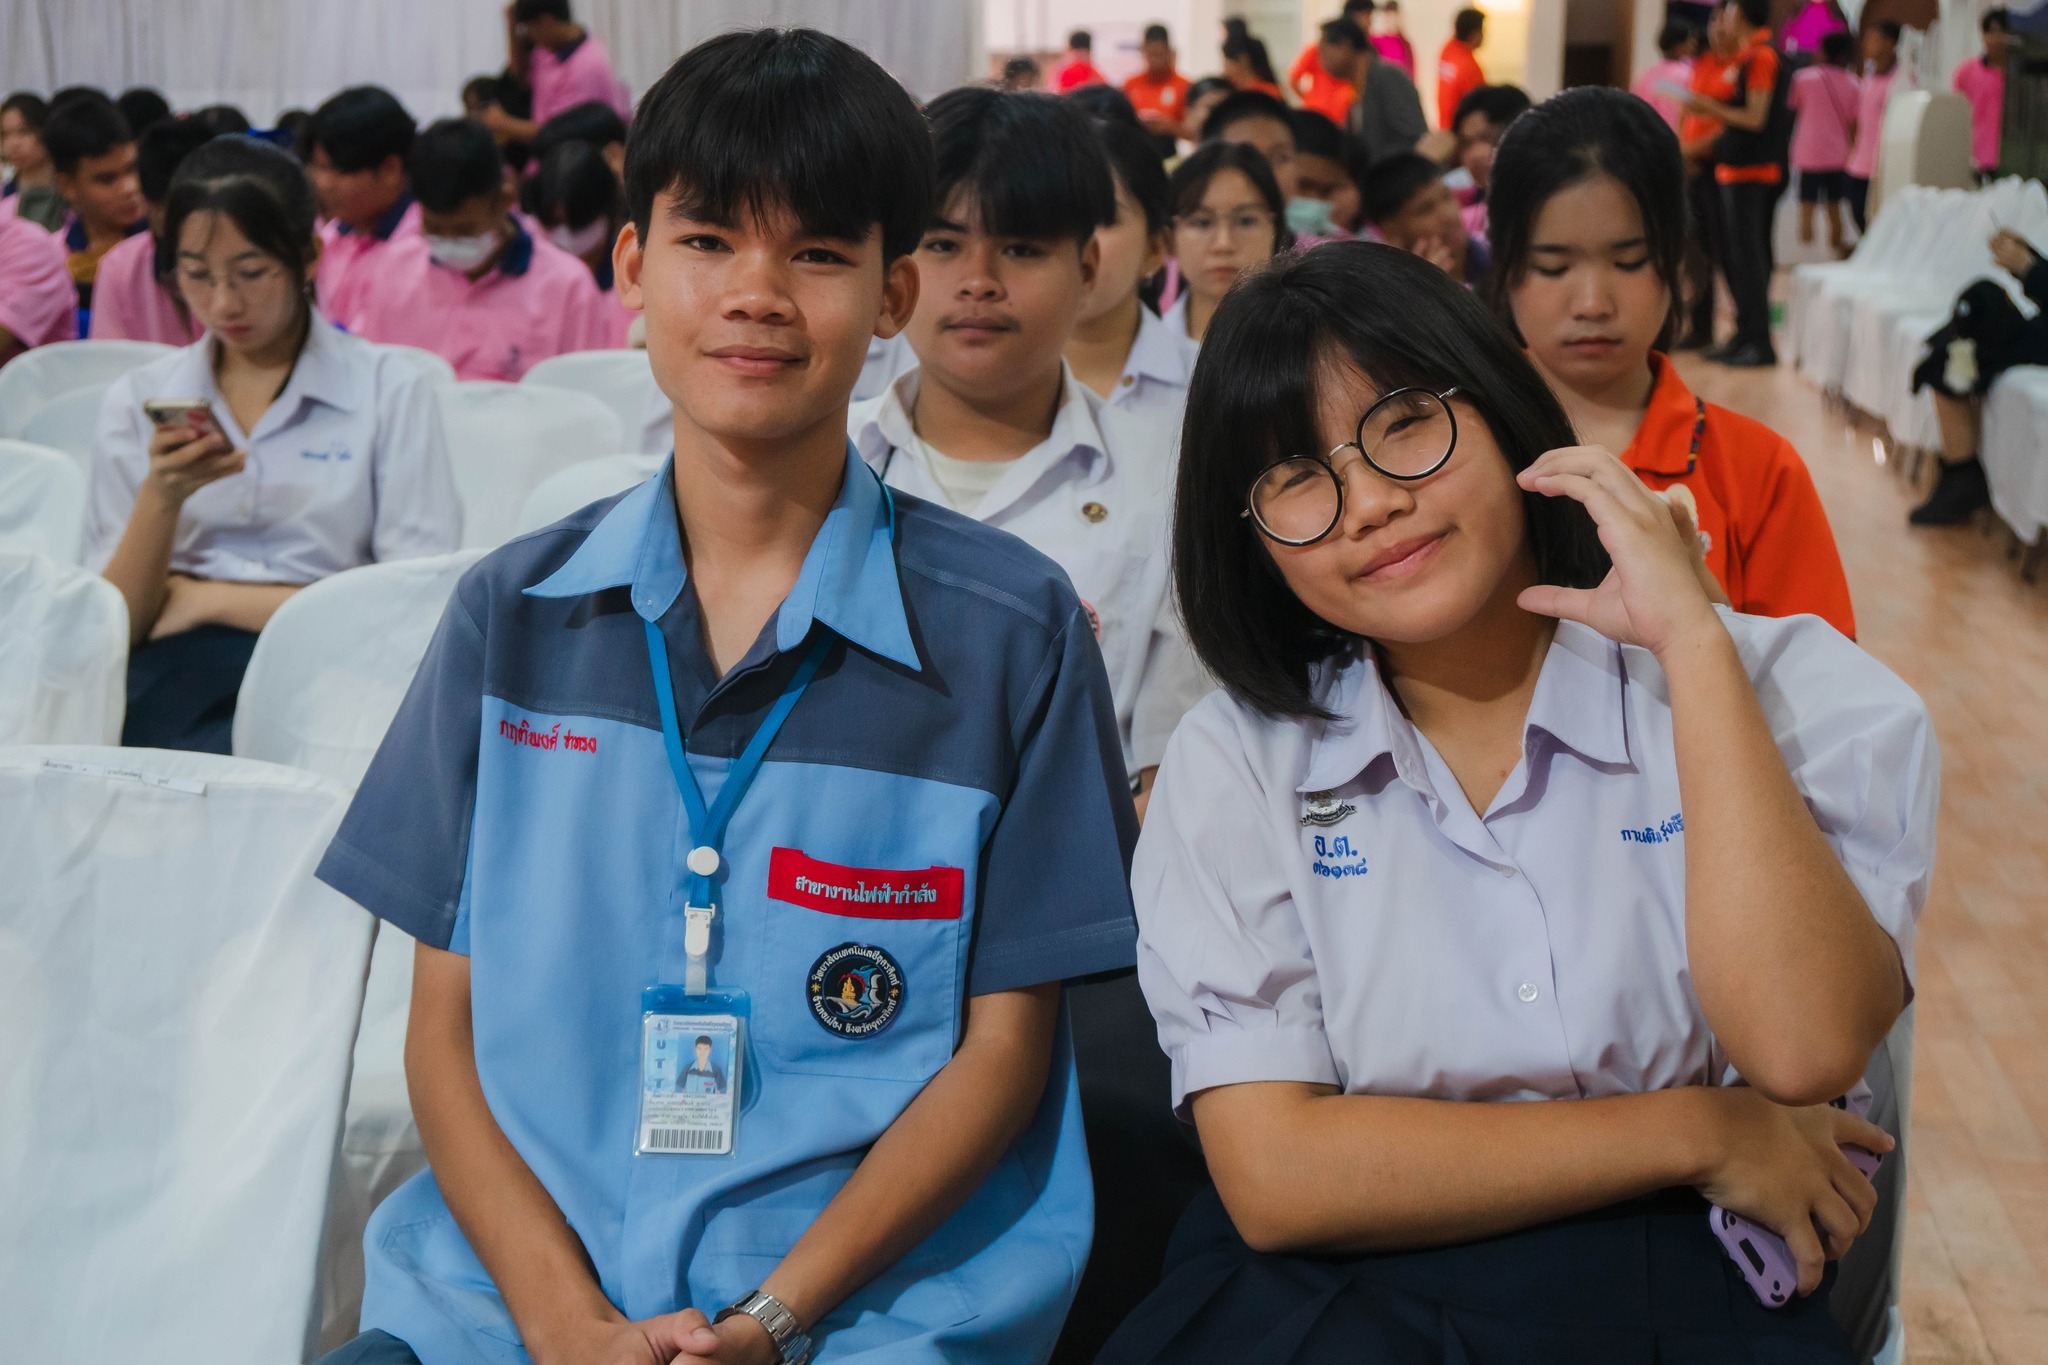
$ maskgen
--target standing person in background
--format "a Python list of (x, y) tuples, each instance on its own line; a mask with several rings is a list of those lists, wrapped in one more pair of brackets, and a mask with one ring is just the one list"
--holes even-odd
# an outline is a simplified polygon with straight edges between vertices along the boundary
[(604, 45), (573, 19), (569, 0), (514, 0), (506, 8), (510, 70), (524, 78), (533, 93), (530, 117), (518, 117), (499, 105), (487, 110), (481, 120), (501, 142), (532, 143), (541, 125), (556, 114), (592, 98), (608, 103), (627, 121), (633, 113), (629, 88), (616, 76)]
[(1171, 252), (1183, 289), (1162, 316), (1174, 333), (1199, 344), (1222, 298), (1241, 276), (1294, 244), (1286, 223), (1286, 200), (1268, 162), (1254, 147), (1242, 142), (1205, 142), (1179, 164), (1168, 181), (1172, 210)]
[(1226, 21), (1227, 35), (1221, 51), (1223, 74), (1240, 91), (1257, 91), (1284, 102), (1265, 44), (1246, 29), (1242, 20)]
[(1453, 34), (1446, 42), (1439, 55), (1436, 96), (1439, 128), (1449, 131), (1454, 127), (1456, 109), (1468, 92), (1486, 83), (1485, 74), (1476, 57), (1476, 50), (1483, 45), (1485, 16), (1479, 9), (1467, 7), (1456, 12), (1453, 23)]
[(1826, 208), (1829, 247), (1837, 257), (1845, 254), (1842, 203), (1847, 195), (1846, 168), (1859, 100), (1857, 81), (1847, 70), (1853, 43), (1845, 28), (1827, 32), (1820, 40), (1820, 61), (1793, 73), (1787, 102), (1795, 117), (1790, 147), (1791, 166), (1799, 175), (1799, 231), (1801, 243), (1813, 242), (1815, 209)]
[(1652, 105), (1675, 132), (1679, 129), (1684, 110), (1680, 96), (1688, 86), (1702, 45), (1699, 31), (1686, 20), (1674, 18), (1665, 22), (1658, 39), (1661, 60), (1644, 70), (1631, 87), (1632, 92)]
[(1848, 36), (1848, 26), (1834, 0), (1806, 0), (1805, 4), (1785, 22), (1781, 31), (1779, 45), (1784, 55), (1799, 64), (1821, 58), (1823, 45), (1828, 35), (1838, 33)]
[(64, 249), (59, 239), (34, 222), (10, 212), (0, 211), (0, 367), (29, 348), (77, 338), (76, 292), (67, 269)]
[(1415, 74), (1415, 62), (1413, 46), (1402, 31), (1399, 0), (1384, 0), (1377, 6), (1369, 32), (1374, 46), (1379, 55), (1406, 75), (1412, 84)]
[(1176, 54), (1171, 44), (1169, 32), (1164, 25), (1152, 24), (1145, 29), (1141, 49), (1146, 68), (1125, 82), (1123, 88), (1145, 129), (1159, 140), (1161, 155), (1172, 155), (1176, 139), (1192, 135), (1185, 122), (1191, 82), (1176, 70)]
[(95, 300), (90, 322), (92, 339), (140, 339), (181, 347), (199, 339), (203, 329), (175, 289), (175, 250), (163, 237), (165, 208), (173, 177), (184, 160), (213, 137), (197, 119), (187, 116), (158, 121), (138, 139), (137, 168), (150, 231), (129, 238), (116, 245), (101, 262), (95, 286)]
[(320, 305), (330, 318), (353, 330), (360, 294), (373, 282), (397, 244), (419, 235), (419, 211), (408, 185), (405, 165), (416, 135), (414, 119), (391, 93), (377, 86), (360, 86), (341, 91), (317, 107), (310, 124), (308, 170), (322, 216), (321, 253), (316, 277)]
[[(1324, 24), (1317, 40), (1305, 47), (1288, 72), (1288, 85), (1303, 107), (1314, 110), (1342, 126), (1356, 95), (1355, 73), (1356, 63), (1340, 52), (1335, 63), (1325, 61), (1331, 33), (1330, 24)], [(1374, 12), (1374, 0), (1347, 0), (1337, 19), (1352, 22), (1363, 38)]]
[[(1717, 284), (1725, 238), (1720, 190), (1715, 177), (1715, 153), (1722, 127), (1720, 120), (1691, 108), (1689, 98), (1680, 98), (1682, 112), (1678, 133), (1687, 173), (1686, 191), (1693, 229), (1688, 248), (1687, 325), (1676, 350), (1704, 350), (1714, 347), (1717, 303)], [(1731, 54), (1721, 10), (1712, 13), (1684, 95), (1720, 89), (1721, 75)]]
[(11, 201), (9, 207), (20, 216), (54, 233), (61, 225), (67, 210), (62, 193), (56, 188), (54, 170), (40, 133), (49, 114), (49, 103), (31, 92), (15, 92), (0, 103), (0, 161), (6, 161), (12, 172), (0, 191), (0, 200)]
[(2012, 33), (2010, 11), (1998, 6), (1985, 12), (1980, 21), (1983, 54), (1960, 64), (1953, 77), (1953, 90), (1964, 95), (1971, 108), (1972, 138), (1972, 161), (1981, 183), (1996, 175), (1999, 160), (2006, 64)]
[(1358, 91), (1344, 126), (1359, 146), (1357, 161), (1364, 166), (1384, 157), (1412, 150), (1428, 131), (1419, 93), (1407, 72), (1382, 55), (1376, 47), (1368, 44), (1360, 56), (1354, 81)]
[(1051, 79), (1051, 89), (1057, 93), (1064, 93), (1085, 85), (1106, 84), (1106, 79), (1092, 61), (1092, 34), (1086, 29), (1077, 29), (1069, 34), (1065, 59), (1054, 69)]
[(1886, 106), (1900, 70), (1897, 51), (1903, 27), (1897, 22), (1888, 20), (1871, 25), (1863, 34), (1864, 67), (1859, 87), (1854, 140), (1845, 167), (1844, 195), (1859, 235), (1866, 230), (1868, 194), (1880, 147)]
[(112, 101), (102, 94), (80, 92), (56, 100), (41, 134), (54, 168), (56, 185), (70, 208), (70, 218), (62, 233), (80, 310), (90, 311), (99, 264), (116, 244), (147, 229), (146, 210), (136, 172), (136, 146), (131, 130)]

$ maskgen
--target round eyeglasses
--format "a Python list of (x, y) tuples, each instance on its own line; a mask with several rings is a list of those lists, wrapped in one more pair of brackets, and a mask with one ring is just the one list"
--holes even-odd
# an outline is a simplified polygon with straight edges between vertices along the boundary
[(1340, 451), (1355, 448), (1374, 471), (1389, 479), (1406, 482), (1427, 478), (1448, 462), (1457, 440), (1456, 420), (1448, 400), (1460, 391), (1455, 387), (1439, 392), (1410, 387), (1395, 390), (1378, 399), (1359, 420), (1356, 439), (1339, 445), (1324, 456), (1292, 456), (1266, 467), (1253, 483), (1244, 512), (1269, 539), (1288, 546), (1305, 546), (1323, 539), (1336, 527), (1344, 509), (1344, 481), (1333, 464)]

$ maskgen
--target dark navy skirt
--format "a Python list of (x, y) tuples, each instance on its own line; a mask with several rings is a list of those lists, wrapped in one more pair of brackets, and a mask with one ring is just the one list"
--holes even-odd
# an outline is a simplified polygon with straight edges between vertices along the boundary
[(127, 678), (128, 703), (122, 733), (123, 746), (228, 754), (237, 695), (258, 637), (255, 633), (220, 625), (206, 625), (145, 643), (131, 652)]
[(1100, 1365), (1232, 1360), (1271, 1365), (1623, 1365), (1858, 1365), (1858, 1359), (1828, 1311), (1833, 1268), (1820, 1291), (1781, 1310), (1760, 1306), (1708, 1230), (1705, 1203), (1693, 1190), (1675, 1191), (1475, 1243), (1405, 1253), (1320, 1257), (1261, 1254), (1245, 1246), (1213, 1190), (1198, 1195), (1175, 1232), (1162, 1285), (1124, 1323), (1097, 1358)]

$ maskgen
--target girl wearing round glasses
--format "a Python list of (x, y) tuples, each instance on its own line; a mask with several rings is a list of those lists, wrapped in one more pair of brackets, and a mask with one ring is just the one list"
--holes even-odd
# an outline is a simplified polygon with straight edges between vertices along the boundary
[[(1175, 1106), (1197, 1125), (1217, 1191), (1198, 1199), (1178, 1229), (1162, 1286), (1123, 1326), (1103, 1361), (1532, 1361), (1668, 1359), (1845, 1362), (1856, 1358), (1830, 1316), (1824, 1268), (1867, 1227), (1877, 1196), (1837, 1144), (1890, 1151), (1891, 1137), (1827, 1103), (1853, 1087), (1908, 999), (1914, 928), (1929, 877), (1937, 752), (1918, 698), (1823, 622), (1745, 617), (1715, 606), (1670, 509), (1603, 449), (1576, 445), (1564, 412), (1514, 342), (1478, 301), (1426, 262), (1383, 246), (1336, 243), (1253, 273), (1222, 303), (1193, 377), (1177, 491), (1174, 564), (1190, 640), (1223, 689), (1189, 713), (1167, 750), (1133, 869), (1142, 984), (1172, 1066)], [(1798, 1298), (1772, 1311), (1755, 1300), (1708, 1230), (1710, 1200), (1781, 1233), (1798, 1261)]]
[(1178, 333), (1200, 343), (1222, 297), (1244, 273), (1294, 244), (1286, 224), (1284, 196), (1265, 157), (1250, 144), (1219, 142), (1204, 143), (1174, 170), (1168, 185), (1173, 208), (1169, 253), (1176, 263), (1183, 290), (1164, 314), (1164, 320)]
[(126, 598), (132, 635), (124, 744), (227, 752), (236, 696), (259, 631), (286, 598), (314, 579), (365, 563), (454, 550), (461, 523), (430, 379), (400, 357), (335, 330), (312, 303), (311, 278), (318, 253), (312, 192), (295, 157), (252, 138), (231, 135), (207, 143), (185, 158), (169, 188), (159, 250), (192, 318), (207, 330), (199, 341), (130, 372), (109, 386), (99, 414), (87, 516), (87, 558)]

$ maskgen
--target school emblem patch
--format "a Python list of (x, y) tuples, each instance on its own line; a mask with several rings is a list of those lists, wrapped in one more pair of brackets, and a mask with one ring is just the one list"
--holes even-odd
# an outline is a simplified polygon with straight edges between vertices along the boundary
[(884, 1031), (899, 1014), (905, 995), (905, 981), (899, 964), (885, 950), (869, 945), (846, 943), (827, 951), (812, 965), (808, 980), (808, 1001), (814, 1017), (824, 1029), (842, 1038), (859, 1039), (872, 1037)]
[(1305, 827), (1327, 827), (1335, 825), (1354, 813), (1355, 808), (1352, 804), (1344, 802), (1333, 793), (1325, 791), (1304, 794), (1304, 812), (1300, 818), (1301, 825)]

